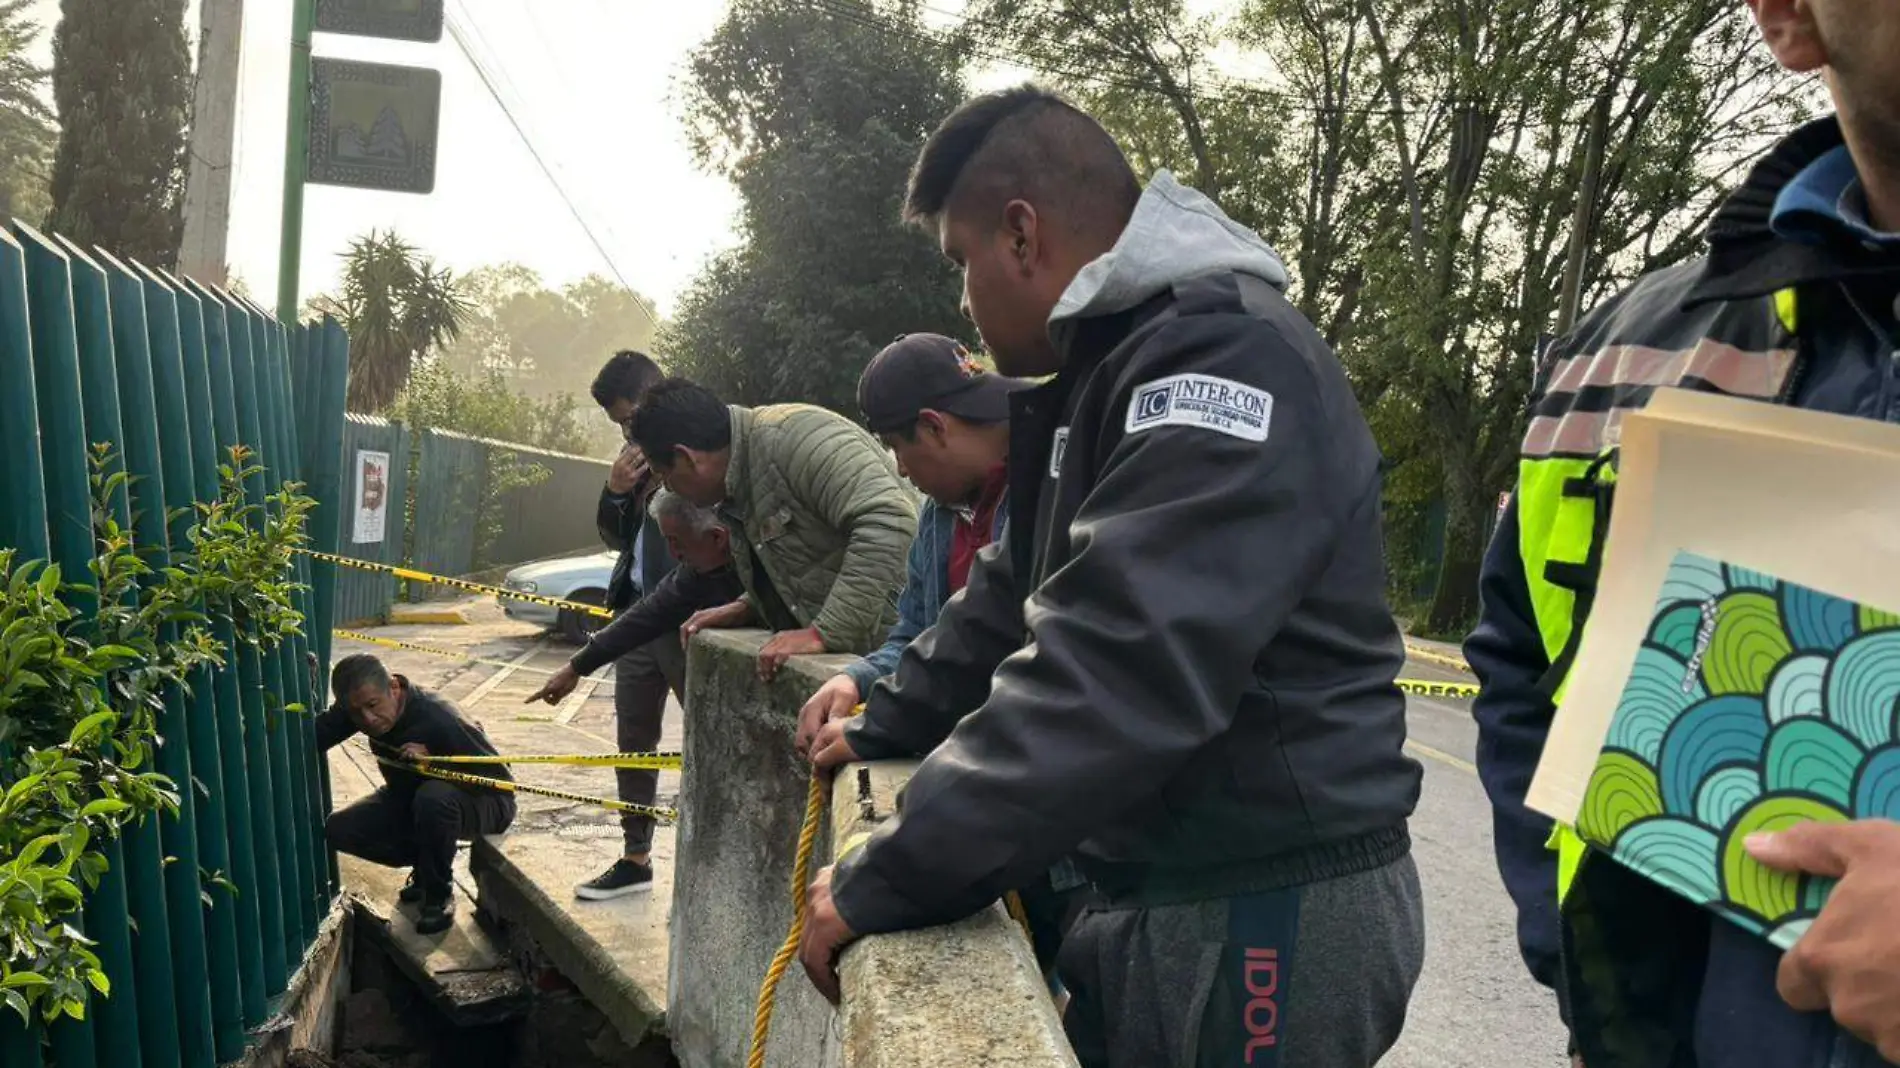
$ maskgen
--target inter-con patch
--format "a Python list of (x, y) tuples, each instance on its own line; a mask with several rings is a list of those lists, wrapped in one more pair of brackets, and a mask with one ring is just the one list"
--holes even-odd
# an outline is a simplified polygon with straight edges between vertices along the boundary
[(1273, 397), (1268, 391), (1223, 378), (1189, 373), (1162, 378), (1137, 388), (1130, 402), (1124, 431), (1131, 434), (1165, 426), (1184, 426), (1211, 430), (1249, 441), (1264, 442), (1269, 434)]

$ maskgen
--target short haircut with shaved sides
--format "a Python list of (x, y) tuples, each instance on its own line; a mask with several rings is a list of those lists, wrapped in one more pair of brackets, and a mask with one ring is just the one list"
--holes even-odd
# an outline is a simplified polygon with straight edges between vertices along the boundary
[(1039, 212), (1077, 232), (1125, 225), (1141, 194), (1140, 183), (1119, 146), (1101, 124), (1058, 95), (1031, 83), (970, 99), (943, 121), (921, 150), (910, 179), (904, 214), (906, 222), (933, 227), (952, 203), (998, 208), (1018, 198), (1034, 204)]

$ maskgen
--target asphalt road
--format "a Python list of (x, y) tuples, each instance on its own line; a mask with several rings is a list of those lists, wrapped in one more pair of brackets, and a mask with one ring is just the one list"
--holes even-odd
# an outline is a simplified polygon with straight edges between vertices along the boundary
[[(1401, 1041), (1381, 1064), (1395, 1068), (1564, 1068), (1565, 1035), (1552, 994), (1532, 982), (1516, 950), (1513, 909), (1494, 866), (1489, 805), (1473, 766), (1476, 736), (1468, 701), (1415, 697), (1408, 701), (1409, 748), (1425, 767), (1422, 800), (1412, 822), (1414, 848), (1426, 897), (1427, 957)], [(1408, 678), (1470, 682), (1469, 677), (1414, 660), (1407, 667)]]
[[(1411, 828), (1426, 899), (1427, 957), (1401, 1041), (1382, 1063), (1385, 1068), (1566, 1068), (1564, 1035), (1553, 996), (1531, 981), (1516, 951), (1513, 910), (1495, 871), (1489, 807), (1473, 766), (1476, 733), (1467, 700), (1414, 697), (1408, 702), (1409, 748), (1424, 766), (1423, 796)], [(610, 692), (604, 689), (561, 717), (542, 705), (534, 717), (519, 702), (539, 680), (525, 672), (486, 692), (479, 685), (494, 669), (410, 653), (376, 650), (395, 669), (463, 704), (465, 713), (485, 722), (503, 747), (523, 751), (581, 741), (581, 749), (608, 751), (614, 733)], [(543, 669), (558, 666), (570, 652), (555, 639), (537, 643), (529, 627), (500, 620), (499, 611), (485, 614), (479, 626), (397, 627), (379, 633), (441, 648), (462, 648), (484, 657), (508, 661), (534, 647), (526, 662)], [(572, 783), (561, 777), (562, 769), (538, 768), (534, 777), (574, 791), (611, 786), (604, 772), (574, 774)], [(1470, 676), (1416, 659), (1407, 665), (1406, 678), (1470, 683)], [(678, 746), (679, 715), (674, 708), (662, 745)], [(662, 803), (669, 803), (676, 787), (669, 774), (662, 779)], [(598, 813), (601, 834), (612, 839), (612, 817)], [(339, 642), (339, 650), (357, 651), (356, 644)]]

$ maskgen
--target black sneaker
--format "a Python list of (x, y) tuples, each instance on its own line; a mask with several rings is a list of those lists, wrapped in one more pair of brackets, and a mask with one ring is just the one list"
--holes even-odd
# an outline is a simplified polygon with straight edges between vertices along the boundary
[(398, 901), (405, 905), (414, 905), (422, 899), (422, 890), (413, 871), (403, 885), (398, 894)]
[(596, 878), (577, 885), (575, 889), (576, 898), (595, 901), (608, 900), (635, 893), (650, 891), (652, 887), (653, 873), (651, 866), (623, 858), (614, 862), (612, 866)]
[(423, 901), (414, 924), (414, 930), (421, 935), (433, 935), (447, 931), (453, 926), (455, 906), (453, 896), (439, 902)]

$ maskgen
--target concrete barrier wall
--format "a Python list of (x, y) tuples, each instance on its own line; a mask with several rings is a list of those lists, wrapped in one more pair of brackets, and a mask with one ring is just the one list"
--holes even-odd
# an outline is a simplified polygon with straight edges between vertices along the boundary
[[(791, 878), (795, 847), (806, 806), (809, 770), (790, 747), (796, 712), (806, 697), (848, 658), (830, 657), (795, 659), (769, 686), (756, 679), (755, 657), (767, 635), (751, 631), (703, 633), (691, 649), (675, 891), (672, 913), (668, 1026), (682, 1068), (728, 1068), (745, 1063), (759, 984), (792, 919)], [(948, 927), (867, 938), (848, 949), (842, 959), (843, 1005), (836, 1014), (815, 994), (795, 961), (782, 983), (766, 1063), (773, 1068), (909, 1068), (931, 1064), (1072, 1068), (1076, 1064), (1024, 936), (999, 905)], [(816, 856), (823, 859), (894, 814), (897, 792), (914, 764), (893, 762), (841, 768)]]

